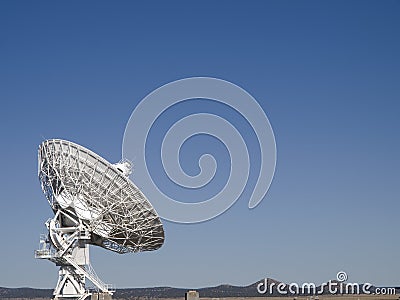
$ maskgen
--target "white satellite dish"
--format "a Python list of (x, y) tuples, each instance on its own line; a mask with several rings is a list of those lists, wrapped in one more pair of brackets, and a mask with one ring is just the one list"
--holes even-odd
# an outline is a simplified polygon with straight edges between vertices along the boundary
[[(114, 291), (109, 285), (105, 284), (98, 278), (90, 264), (89, 257), (89, 244), (99, 246), (120, 253), (147, 251), (155, 250), (161, 247), (164, 241), (164, 231), (161, 221), (152, 206), (140, 190), (127, 178), (131, 172), (131, 166), (129, 162), (123, 161), (117, 164), (112, 164), (89, 150), (73, 142), (57, 139), (43, 141), (39, 148), (38, 157), (39, 167), (38, 171), (42, 189), (56, 216), (46, 222), (49, 234), (41, 237), (41, 248), (34, 253), (36, 258), (47, 259), (60, 266), (59, 277), (54, 293), (55, 299), (78, 299), (82, 300), (88, 297), (110, 299)], [(86, 279), (92, 282), (98, 293), (94, 292), (87, 288), (85, 283)]]

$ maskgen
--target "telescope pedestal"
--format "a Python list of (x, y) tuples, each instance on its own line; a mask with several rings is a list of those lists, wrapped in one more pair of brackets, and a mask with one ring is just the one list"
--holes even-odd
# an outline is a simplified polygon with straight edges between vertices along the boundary
[[(89, 265), (89, 249), (88, 245), (83, 245), (83, 247), (75, 247), (72, 252), (70, 259), (67, 259), (65, 264), (61, 265), (59, 271), (59, 276), (57, 284), (53, 294), (55, 299), (85, 299), (89, 295), (85, 288), (85, 274), (83, 270), (88, 263)], [(68, 262), (71, 258), (79, 267), (78, 269)]]
[(85, 278), (84, 274), (80, 274), (68, 266), (61, 266), (59, 272), (59, 278), (56, 287), (54, 291), (54, 299), (69, 299), (74, 298), (78, 299), (82, 298), (85, 294)]

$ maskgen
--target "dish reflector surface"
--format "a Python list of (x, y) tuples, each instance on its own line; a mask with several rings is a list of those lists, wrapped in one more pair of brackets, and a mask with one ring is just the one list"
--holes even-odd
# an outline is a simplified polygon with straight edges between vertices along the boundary
[(75, 216), (88, 227), (91, 233), (90, 243), (120, 253), (156, 250), (161, 247), (164, 241), (164, 233), (161, 221), (152, 206), (140, 190), (120, 171), (113, 165), (93, 152), (79, 145), (65, 140), (54, 139), (45, 141), (40, 145), (38, 154), (39, 166), (39, 177), (43, 191), (54, 211), (61, 209), (70, 215)]

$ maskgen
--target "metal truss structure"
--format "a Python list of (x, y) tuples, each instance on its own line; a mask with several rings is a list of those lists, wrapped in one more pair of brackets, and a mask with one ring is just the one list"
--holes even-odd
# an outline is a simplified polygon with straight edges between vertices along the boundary
[(47, 237), (41, 238), (41, 248), (34, 253), (37, 258), (48, 259), (60, 266), (59, 279), (54, 293), (55, 299), (84, 299), (91, 294), (85, 286), (85, 279), (89, 279), (100, 292), (112, 295), (113, 290), (99, 279), (90, 264), (89, 257), (89, 244), (96, 245), (120, 253), (147, 251), (155, 250), (162, 246), (164, 239), (164, 233), (162, 224), (156, 212), (140, 190), (127, 178), (131, 172), (131, 164), (126, 161), (113, 165), (91, 151), (79, 145), (68, 141), (55, 139), (44, 141), (39, 148), (39, 177), (42, 189), (55, 214), (54, 218), (46, 222), (49, 233)]

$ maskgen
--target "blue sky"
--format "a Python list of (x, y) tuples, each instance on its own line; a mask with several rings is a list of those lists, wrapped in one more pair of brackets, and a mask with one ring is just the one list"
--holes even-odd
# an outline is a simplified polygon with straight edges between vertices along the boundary
[[(171, 2), (92, 1), (63, 3), (59, 2), (1, 1), (0, 6), (0, 97), (1, 167), (0, 225), (2, 229), (0, 286), (16, 287), (23, 286), (52, 288), (56, 284), (57, 268), (49, 262), (35, 260), (32, 253), (38, 246), (39, 234), (45, 231), (44, 223), (52, 214), (37, 179), (37, 147), (44, 138), (63, 138), (85, 145), (113, 162), (121, 158), (123, 133), (130, 115), (139, 101), (156, 88), (174, 80), (195, 76), (210, 76), (230, 81), (244, 88), (256, 98), (267, 114), (275, 133), (278, 157), (275, 178), (264, 201), (254, 210), (247, 209), (249, 191), (227, 212), (211, 221), (192, 225), (182, 225), (164, 221), (167, 242), (160, 250), (150, 253), (119, 255), (92, 247), (92, 264), (103, 279), (120, 287), (135, 287), (164, 285), (192, 288), (225, 283), (245, 285), (267, 276), (288, 282), (321, 282), (334, 278), (338, 271), (345, 270), (351, 282), (369, 282), (379, 285), (399, 285), (400, 272), (398, 231), (400, 148), (399, 136), (400, 124), (400, 1), (254, 1), (250, 3), (225, 1)], [(209, 141), (210, 147), (223, 158), (225, 149), (213, 141)], [(196, 166), (187, 159), (187, 172)]]

